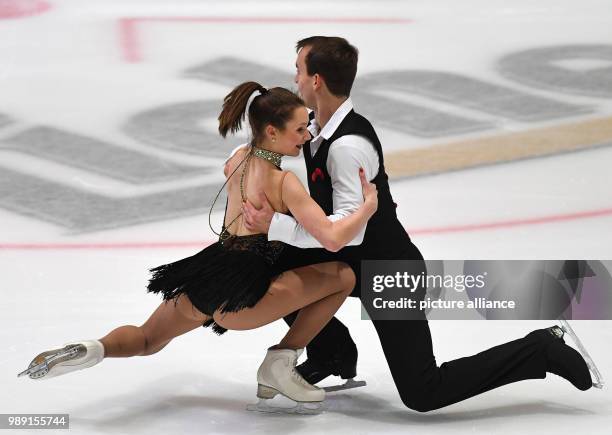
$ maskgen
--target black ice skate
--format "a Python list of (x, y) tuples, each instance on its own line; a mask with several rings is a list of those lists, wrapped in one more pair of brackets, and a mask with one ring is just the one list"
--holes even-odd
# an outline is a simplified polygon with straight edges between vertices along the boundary
[(604, 382), (603, 377), (583, 344), (567, 321), (564, 319), (560, 319), (561, 327), (557, 326), (550, 328), (552, 333), (562, 339), (564, 333), (569, 335), (580, 353), (584, 359), (591, 373), (593, 381), (592, 383), (593, 387), (601, 389), (603, 388)]
[(348, 367), (343, 368), (341, 367), (335, 368), (328, 364), (321, 363), (312, 358), (307, 360), (295, 368), (304, 378), (308, 383), (315, 384), (328, 377), (333, 375), (337, 376), (346, 381), (345, 383), (322, 388), (327, 392), (334, 392), (366, 386), (366, 382), (362, 380), (355, 380), (356, 372), (356, 364), (353, 364)]

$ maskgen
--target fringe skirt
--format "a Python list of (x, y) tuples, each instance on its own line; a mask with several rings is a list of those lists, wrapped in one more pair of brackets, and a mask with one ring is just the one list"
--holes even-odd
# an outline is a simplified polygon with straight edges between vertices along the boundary
[[(203, 313), (211, 316), (215, 311), (226, 312), (234, 312), (253, 307), (266, 293), (275, 274), (273, 266), (284, 248), (284, 243), (276, 241), (269, 242), (265, 233), (242, 236), (234, 236), (211, 245), (191, 256), (172, 263), (161, 265), (151, 269), (152, 276), (147, 287), (148, 292), (161, 294), (166, 301), (175, 299), (182, 294), (186, 294), (194, 306)], [(227, 330), (211, 320), (203, 324), (204, 327), (212, 326), (213, 331), (220, 335)]]

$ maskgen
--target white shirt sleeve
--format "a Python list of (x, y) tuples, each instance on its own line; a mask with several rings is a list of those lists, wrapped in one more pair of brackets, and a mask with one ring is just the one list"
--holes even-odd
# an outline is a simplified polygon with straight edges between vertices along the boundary
[[(346, 135), (333, 142), (330, 146), (327, 163), (327, 169), (331, 179), (332, 185), (333, 214), (327, 217), (332, 221), (336, 221), (358, 209), (363, 202), (363, 195), (358, 172), (360, 167), (364, 168), (367, 179), (371, 180), (378, 174), (379, 160), (378, 155), (373, 145), (365, 137), (354, 135)], [(278, 240), (300, 248), (319, 248), (323, 246), (293, 218), (280, 213), (275, 213), (272, 219), (268, 235), (268, 240)], [(347, 244), (352, 246), (361, 244), (366, 230), (365, 225), (355, 238)]]

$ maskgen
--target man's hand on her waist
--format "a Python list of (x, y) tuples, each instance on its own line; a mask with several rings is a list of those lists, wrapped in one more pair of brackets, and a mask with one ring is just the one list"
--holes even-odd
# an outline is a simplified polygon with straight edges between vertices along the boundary
[(275, 212), (263, 191), (258, 192), (258, 199), (261, 204), (261, 208), (256, 208), (248, 199), (243, 203), (242, 210), (245, 226), (250, 232), (264, 233), (268, 234), (271, 221)]

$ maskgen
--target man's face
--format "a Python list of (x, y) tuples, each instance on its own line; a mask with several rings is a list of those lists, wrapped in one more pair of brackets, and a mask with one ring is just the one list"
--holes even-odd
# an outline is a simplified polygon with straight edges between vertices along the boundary
[(294, 81), (297, 85), (299, 95), (304, 101), (307, 107), (311, 109), (315, 109), (316, 102), (314, 96), (314, 91), (313, 87), (314, 81), (314, 76), (309, 76), (307, 70), (305, 59), (311, 48), (308, 45), (299, 51), (296, 62), (296, 73)]

